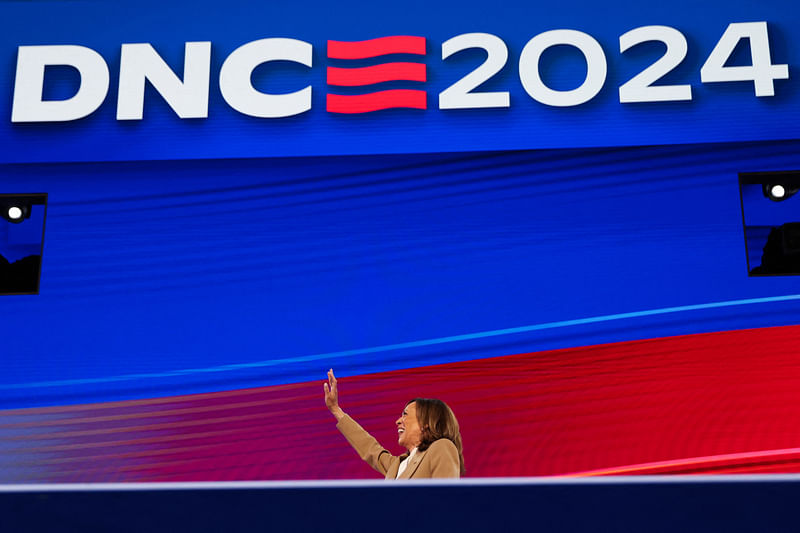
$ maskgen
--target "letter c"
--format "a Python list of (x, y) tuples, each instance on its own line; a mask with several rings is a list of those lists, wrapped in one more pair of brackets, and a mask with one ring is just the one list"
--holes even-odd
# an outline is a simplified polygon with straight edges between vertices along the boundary
[(252, 72), (258, 65), (270, 61), (290, 61), (312, 67), (312, 44), (300, 40), (285, 38), (268, 38), (247, 43), (233, 51), (223, 63), (220, 73), (220, 90), (225, 101), (233, 108), (243, 114), (261, 118), (278, 118), (296, 115), (311, 109), (311, 86), (289, 94), (269, 94), (258, 91), (252, 86), (251, 79)]

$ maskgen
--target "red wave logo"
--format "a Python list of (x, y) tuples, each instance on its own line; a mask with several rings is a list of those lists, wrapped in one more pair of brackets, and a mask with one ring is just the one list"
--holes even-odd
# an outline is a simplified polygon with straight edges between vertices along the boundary
[[(366, 67), (349, 68), (327, 67), (327, 82), (329, 86), (360, 87), (391, 81), (403, 81), (426, 82), (426, 64), (410, 62), (388, 62)], [(392, 108), (404, 108), (427, 109), (426, 91), (422, 90), (404, 89), (378, 91), (356, 95), (327, 94), (326, 107), (329, 112), (349, 114), (363, 113)], [(356, 42), (328, 41), (328, 58), (348, 60), (371, 58), (394, 54), (405, 54), (426, 55), (425, 37), (407, 36), (391, 36)]]

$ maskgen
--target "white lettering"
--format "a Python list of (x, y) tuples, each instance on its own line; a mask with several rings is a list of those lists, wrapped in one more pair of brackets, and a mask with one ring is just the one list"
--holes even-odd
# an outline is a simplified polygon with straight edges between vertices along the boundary
[[(73, 45), (47, 45), (43, 46), (19, 46), (11, 118), (12, 122), (55, 122), (76, 120), (91, 114), (103, 103), (109, 88), (109, 70), (101, 55), (89, 48)], [(43, 100), (43, 91), (45, 67), (51, 65), (65, 65), (77, 69), (80, 75), (80, 84), (75, 95), (68, 99), (47, 101)]]
[(117, 120), (141, 120), (143, 116), (145, 81), (147, 79), (180, 118), (208, 118), (208, 105), (211, 47), (211, 42), (186, 42), (185, 47), (184, 72), (183, 81), (174, 73), (149, 43), (135, 44), (122, 44), (121, 51), (119, 89), (117, 108)]
[(233, 108), (243, 114), (263, 118), (278, 118), (296, 115), (311, 109), (311, 101), (312, 87), (308, 86), (298, 91), (285, 94), (270, 94), (261, 92), (252, 87), (251, 77), (253, 70), (259, 65), (269, 61), (290, 61), (312, 67), (312, 44), (300, 40), (285, 38), (267, 38), (248, 43), (234, 50), (223, 63), (220, 73), (220, 90), (225, 101)]
[[(607, 65), (605, 55), (600, 45), (593, 37), (580, 31), (563, 29), (547, 31), (536, 36), (527, 43), (520, 54), (519, 67), (520, 79), (524, 89), (531, 97), (545, 105), (563, 107), (580, 105), (590, 100), (599, 93), (605, 83), (607, 72)], [(555, 90), (545, 85), (540, 76), (539, 69), (539, 61), (544, 51), (552, 46), (567, 45), (577, 48), (584, 56), (587, 63), (587, 71), (586, 78), (580, 86), (574, 89), (565, 91)]]

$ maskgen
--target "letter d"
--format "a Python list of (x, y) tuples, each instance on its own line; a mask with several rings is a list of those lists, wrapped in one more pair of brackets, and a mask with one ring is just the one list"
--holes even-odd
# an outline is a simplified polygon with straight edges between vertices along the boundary
[[(109, 86), (109, 71), (104, 59), (95, 51), (89, 48), (75, 45), (53, 45), (49, 46), (19, 46), (11, 122), (53, 122), (77, 120), (91, 114), (104, 102)], [(64, 100), (46, 101), (42, 100), (45, 67), (49, 65), (66, 65), (76, 68), (80, 75), (80, 83), (77, 93), (69, 99)]]

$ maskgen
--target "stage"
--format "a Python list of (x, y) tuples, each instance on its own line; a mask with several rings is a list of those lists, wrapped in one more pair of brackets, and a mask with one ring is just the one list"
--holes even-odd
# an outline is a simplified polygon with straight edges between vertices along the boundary
[(0, 488), (0, 530), (7, 532), (40, 531), (78, 532), (99, 531), (129, 532), (190, 531), (194, 533), (218, 531), (517, 531), (578, 532), (617, 531), (680, 532), (703, 531), (797, 531), (796, 503), (800, 494), (800, 475), (740, 476), (622, 476), (578, 479), (556, 478), (511, 478), (413, 481), (402, 483), (375, 481), (98, 484), (52, 485), (11, 485)]

